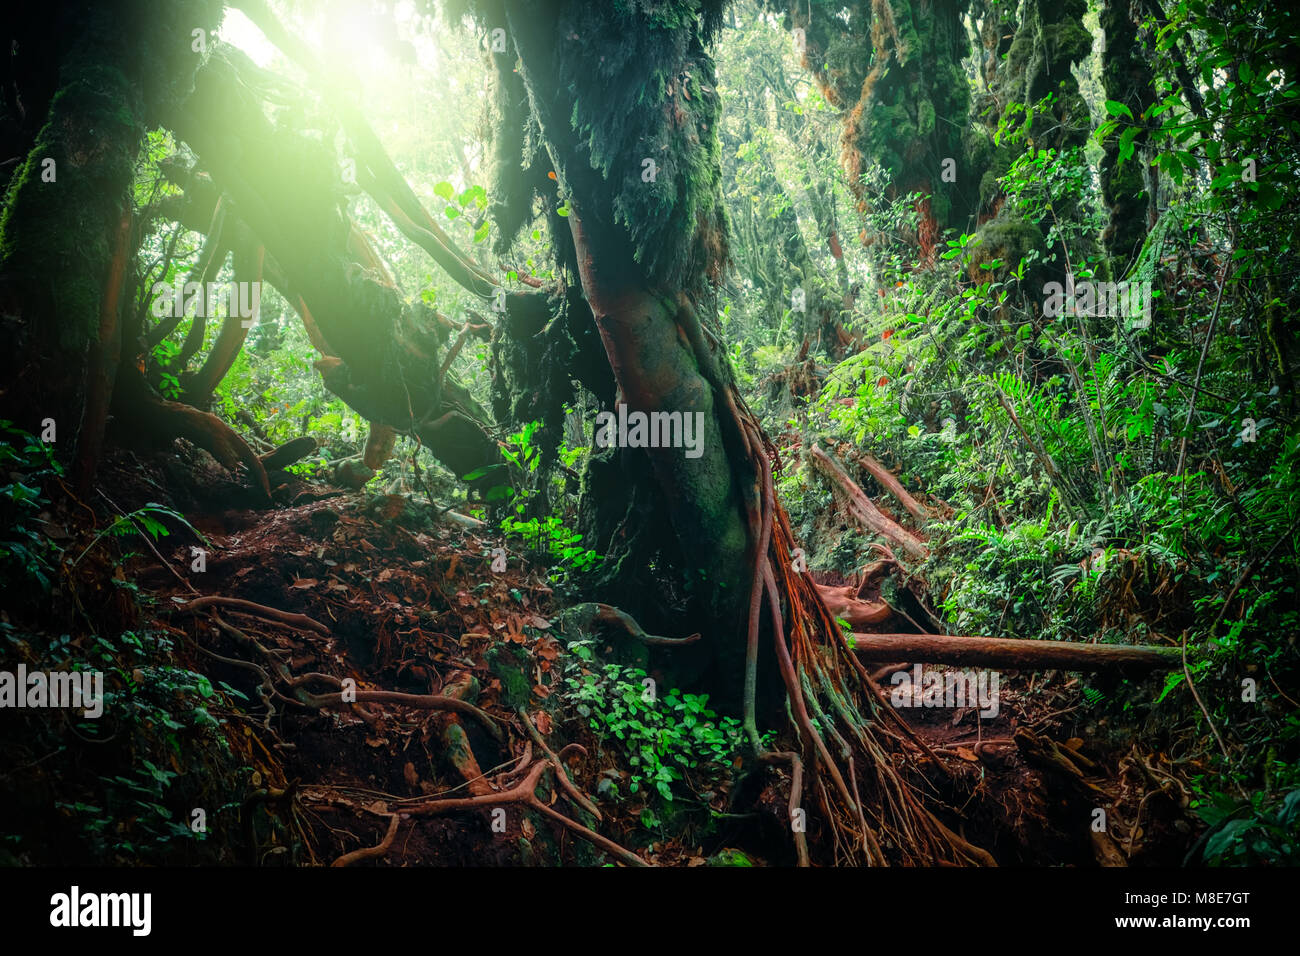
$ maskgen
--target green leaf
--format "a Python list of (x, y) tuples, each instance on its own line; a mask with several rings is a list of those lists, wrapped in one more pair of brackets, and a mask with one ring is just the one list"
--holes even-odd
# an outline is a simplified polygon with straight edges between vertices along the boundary
[(1140, 131), (1139, 127), (1133, 126), (1125, 129), (1120, 138), (1119, 145), (1119, 159), (1122, 162), (1130, 158), (1134, 152), (1134, 142), (1137, 136)]

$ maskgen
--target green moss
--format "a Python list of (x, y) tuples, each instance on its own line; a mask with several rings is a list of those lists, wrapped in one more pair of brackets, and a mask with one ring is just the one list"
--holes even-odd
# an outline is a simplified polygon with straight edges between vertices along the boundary
[(971, 252), (971, 269), (997, 259), (1010, 266), (1014, 266), (1032, 250), (1041, 249), (1045, 242), (1045, 236), (1038, 225), (1023, 219), (1001, 216), (984, 224), (976, 233), (980, 241)]
[[(29, 302), (50, 310), (49, 326), (41, 331), (65, 350), (78, 351), (97, 336), (101, 295), (110, 258), (109, 244), (128, 202), (136, 159), (147, 124), (169, 114), (177, 90), (187, 88), (200, 57), (191, 50), (191, 29), (214, 29), (222, 14), (222, 2), (137, 2), (86, 6), (58, 64), (58, 86), (32, 149), (12, 179), (0, 220), (0, 272), (17, 280)], [(54, 160), (56, 179), (51, 184), (41, 180), (46, 160)]]
[[(97, 336), (100, 297), (110, 258), (109, 241), (127, 204), (137, 150), (144, 133), (139, 100), (123, 73), (115, 67), (79, 61), (80, 70), (66, 69), (71, 76), (52, 98), (48, 118), (24, 164), (14, 178), (0, 225), (0, 272), (19, 278), (36, 300), (49, 302), (59, 346), (76, 351)], [(54, 161), (55, 182), (43, 182), (46, 159)]]
[[(888, 25), (876, 21), (880, 6), (870, 0), (819, 0), (789, 0), (785, 25), (805, 30), (809, 52), (806, 59), (829, 101), (844, 111), (846, 169), (861, 201), (869, 201), (857, 179), (875, 163), (888, 172), (895, 197), (916, 191), (931, 195), (930, 211), (941, 228), (965, 223), (977, 206), (975, 186), (984, 170), (980, 161), (969, 153), (963, 131), (968, 127), (971, 104), (970, 88), (960, 62), (971, 52), (964, 21), (968, 0), (890, 0)], [(957, 182), (943, 182), (941, 160), (954, 159), (960, 172)]]
[[(1134, 140), (1135, 154), (1122, 164), (1119, 155), (1120, 130), (1105, 142), (1100, 172), (1102, 195), (1109, 212), (1109, 221), (1102, 238), (1108, 256), (1116, 270), (1123, 270), (1128, 260), (1141, 246), (1146, 234), (1149, 198), (1142, 170), (1141, 151), (1147, 142), (1147, 133), (1139, 132)], [(1135, 119), (1140, 117), (1155, 100), (1153, 76), (1147, 57), (1141, 50), (1136, 27), (1123, 4), (1107, 4), (1100, 13), (1100, 24), (1106, 36), (1102, 78), (1106, 97), (1128, 105)]]
[(708, 858), (707, 865), (713, 867), (750, 867), (754, 866), (752, 859), (740, 850), (727, 848)]
[(721, 200), (720, 150), (715, 132), (721, 109), (712, 61), (705, 48), (717, 25), (719, 3), (677, 0), (643, 8), (640, 4), (563, 3), (546, 29), (566, 38), (546, 86), (564, 90), (572, 97), (550, 121), (568, 129), (547, 128), (547, 136), (567, 140), (557, 163), (561, 193), (591, 194), (587, 179), (594, 173), (603, 183), (613, 223), (626, 238), (634, 258), (651, 282), (673, 288), (694, 288), (702, 278), (719, 279), (727, 257), (725, 215)]
[(486, 651), (484, 658), (491, 672), (501, 683), (501, 700), (504, 705), (512, 710), (527, 706), (531, 702), (532, 689), (528, 674), (529, 660), (527, 654), (517, 645), (506, 643), (500, 643), (493, 646)]

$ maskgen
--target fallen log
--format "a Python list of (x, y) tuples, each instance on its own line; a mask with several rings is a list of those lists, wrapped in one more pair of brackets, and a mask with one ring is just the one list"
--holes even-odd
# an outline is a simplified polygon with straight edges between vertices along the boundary
[(1083, 671), (1123, 668), (1154, 670), (1181, 668), (1180, 648), (1143, 645), (1111, 645), (967, 636), (917, 634), (876, 634), (854, 633), (854, 648), (859, 660), (870, 662), (922, 662), (1028, 670), (1057, 669)]
[(318, 446), (317, 440), (313, 436), (303, 435), (279, 446), (269, 453), (260, 456), (260, 461), (267, 472), (285, 468), (317, 450)]
[(913, 534), (882, 513), (870, 499), (848, 475), (839, 464), (816, 444), (809, 449), (809, 458), (831, 481), (846, 502), (850, 513), (864, 528), (883, 537), (902, 549), (912, 559), (921, 561), (928, 557), (928, 548)]
[(873, 457), (865, 453), (858, 453), (856, 457), (858, 461), (888, 493), (896, 499), (913, 517), (920, 524), (924, 524), (930, 517), (925, 507), (903, 488), (901, 482), (878, 461)]

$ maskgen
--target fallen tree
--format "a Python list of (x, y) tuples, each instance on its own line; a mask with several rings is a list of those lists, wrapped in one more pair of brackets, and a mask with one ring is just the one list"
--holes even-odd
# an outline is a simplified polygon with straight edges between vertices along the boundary
[(865, 530), (883, 537), (914, 560), (921, 561), (928, 557), (929, 550), (919, 537), (903, 528), (896, 522), (884, 514), (848, 475), (840, 464), (816, 444), (808, 450), (808, 460), (830, 480), (832, 487), (847, 506), (850, 514)]
[(1024, 670), (1054, 668), (1066, 670), (1093, 671), (1114, 668), (1141, 670), (1175, 669), (1182, 666), (1180, 648), (1143, 645), (1109, 645), (967, 636), (895, 633), (877, 634), (854, 633), (854, 650), (859, 660), (871, 662), (924, 662)]

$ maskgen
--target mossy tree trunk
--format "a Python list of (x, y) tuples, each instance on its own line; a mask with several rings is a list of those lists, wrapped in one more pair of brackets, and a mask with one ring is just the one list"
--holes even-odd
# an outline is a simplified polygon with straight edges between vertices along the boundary
[(87, 21), (77, 25), (57, 68), (57, 87), (34, 143), (13, 177), (0, 226), (0, 282), (4, 285), (3, 350), (5, 399), (11, 413), (27, 429), (39, 435), (44, 418), (55, 420), (56, 448), (65, 452), (79, 442), (89, 351), (99, 339), (102, 308), (115, 257), (120, 257), (118, 237), (124, 215), (129, 215), (134, 166), (144, 132), (144, 104), (133, 69), (130, 34), (107, 12), (89, 13)]
[[(877, 713), (896, 719), (889, 707), (877, 712), (880, 693), (856, 659), (808, 576), (791, 568), (793, 536), (773, 485), (774, 448), (736, 390), (713, 316), (713, 291), (727, 263), (727, 228), (722, 214), (716, 126), (719, 106), (708, 44), (720, 26), (722, 3), (681, 0), (648, 9), (555, 0), (543, 4), (481, 3), (474, 9), (484, 30), (504, 29), (514, 47), (497, 61), (498, 71), (519, 69), (532, 115), (556, 175), (578, 275), (617, 386), (617, 400), (635, 412), (700, 413), (705, 423), (702, 454), (688, 458), (682, 448), (645, 449), (658, 504), (629, 520), (633, 534), (665, 513), (678, 544), (677, 564), (659, 569), (665, 580), (683, 583), (693, 596), (693, 621), (714, 664), (709, 691), (740, 702), (757, 761), (790, 769), (790, 812), (816, 814), (820, 850), (828, 857), (871, 863), (992, 860), (939, 823), (898, 774), (873, 723)], [(763, 745), (756, 728), (757, 713), (775, 716), (783, 703), (793, 719), (792, 750), (774, 753)], [(762, 706), (761, 675), (770, 675), (781, 693), (766, 696), (771, 709)], [(797, 827), (794, 835), (801, 862), (809, 859), (809, 838)], [(605, 494), (618, 494), (607, 468)], [(645, 475), (634, 475), (631, 484), (640, 491)]]
[[(511, 3), (504, 12), (534, 115), (559, 182), (580, 280), (618, 389), (616, 400), (633, 412), (701, 413), (705, 424), (701, 456), (688, 458), (683, 448), (653, 448), (624, 459), (652, 471), (660, 509), (671, 520), (685, 589), (696, 596), (695, 607), (721, 628), (709, 643), (739, 671), (735, 635), (747, 603), (748, 544), (742, 506), (746, 475), (751, 485), (754, 463), (736, 457), (728, 435), (723, 388), (726, 365), (703, 340), (712, 280), (719, 278), (726, 253), (715, 126), (719, 109), (712, 68), (690, 14), (672, 22), (624, 15), (589, 4), (561, 2), (532, 8)], [(618, 486), (602, 489), (613, 500), (629, 498), (640, 477), (632, 473)]]
[[(1107, 99), (1124, 104), (1132, 112), (1124, 129), (1136, 126), (1136, 134), (1117, 133), (1106, 140), (1100, 175), (1101, 189), (1108, 212), (1108, 223), (1101, 239), (1117, 279), (1125, 273), (1127, 264), (1136, 257), (1154, 220), (1155, 196), (1153, 177), (1144, 159), (1149, 136), (1143, 126), (1143, 114), (1154, 102), (1154, 80), (1149, 58), (1141, 47), (1137, 28), (1131, 16), (1129, 0), (1107, 0), (1100, 14), (1100, 24), (1105, 36), (1102, 79)], [(1121, 160), (1121, 142), (1131, 140), (1130, 154)]]
[(842, 111), (841, 161), (850, 185), (864, 209), (873, 201), (863, 175), (876, 163), (888, 176), (886, 199), (893, 200), (919, 192), (918, 223), (913, 242), (922, 259), (930, 260), (944, 230), (965, 227), (975, 215), (984, 157), (966, 138), (970, 106), (969, 83), (961, 61), (971, 52), (964, 20), (969, 0), (857, 0), (853, 2), (791, 0), (777, 5), (785, 11), (785, 26), (804, 39), (803, 64), (811, 71), (828, 103)]

